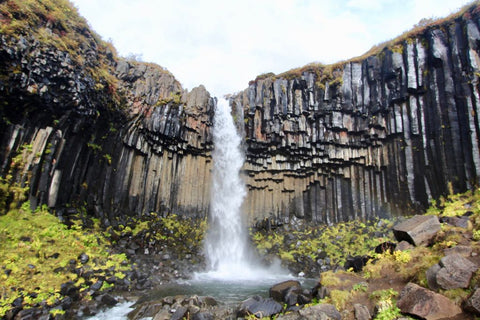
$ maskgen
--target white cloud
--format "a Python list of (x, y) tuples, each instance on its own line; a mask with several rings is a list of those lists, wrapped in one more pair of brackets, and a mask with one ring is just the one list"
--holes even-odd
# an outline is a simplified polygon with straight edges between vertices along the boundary
[(217, 95), (238, 91), (247, 87), (248, 82), (258, 74), (271, 71), (278, 73), (316, 61), (330, 63), (360, 55), (375, 44), (392, 38), (409, 29), (423, 17), (444, 16), (465, 4), (467, 0), (404, 0), (343, 0), (339, 1), (317, 0), (245, 0), (241, 1), (207, 0), (200, 1), (194, 0), (74, 0), (81, 14), (85, 16), (95, 30), (106, 39), (111, 38), (122, 56), (131, 53), (141, 54), (145, 61), (155, 62), (171, 71), (184, 86), (190, 89), (203, 83), (208, 90)]

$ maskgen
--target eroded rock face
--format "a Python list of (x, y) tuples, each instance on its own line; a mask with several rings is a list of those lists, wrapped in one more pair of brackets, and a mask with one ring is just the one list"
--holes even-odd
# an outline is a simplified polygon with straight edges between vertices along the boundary
[(308, 67), (282, 75), (257, 79), (245, 90), (234, 97), (235, 109), (244, 111), (247, 158), (245, 176), (248, 186), (247, 209), (252, 219), (268, 218), (280, 222), (296, 217), (324, 223), (377, 216), (427, 207), (429, 199), (448, 193), (449, 184), (457, 192), (464, 191), (478, 181), (480, 175), (478, 102), (479, 32), (478, 18), (459, 18), (441, 27), (429, 28), (415, 37), (399, 43), (394, 49), (386, 49), (377, 55), (333, 67)]
[[(246, 161), (243, 172), (248, 188), (245, 210), (251, 223), (268, 222), (268, 226), (301, 218), (317, 223), (333, 223), (344, 220), (365, 219), (424, 208), (430, 199), (446, 194), (451, 190), (458, 193), (478, 184), (480, 173), (479, 139), (480, 135), (478, 77), (480, 69), (479, 46), (480, 35), (478, 14), (474, 11), (443, 26), (434, 26), (376, 55), (334, 66), (305, 68), (299, 71), (255, 80), (246, 90), (232, 96), (232, 110), (245, 139)], [(211, 131), (215, 102), (202, 85), (188, 93), (169, 72), (156, 65), (118, 59), (85, 29), (82, 34), (86, 41), (77, 54), (83, 61), (74, 60), (69, 52), (40, 41), (34, 35), (0, 36), (0, 99), (1, 107), (0, 154), (1, 173), (5, 175), (12, 170), (21, 184), (30, 179), (29, 198), (33, 206), (46, 204), (60, 212), (73, 203), (84, 207), (107, 223), (122, 223), (126, 216), (173, 212), (186, 216), (206, 216), (210, 201)], [(22, 166), (13, 168), (12, 160), (24, 144), (30, 147)]]
[[(126, 216), (147, 214), (151, 212), (167, 213), (173, 212), (186, 216), (205, 217), (210, 199), (209, 190), (212, 144), (210, 130), (212, 123), (214, 101), (203, 86), (195, 88), (190, 92), (183, 90), (179, 82), (167, 71), (157, 65), (125, 61), (109, 57), (99, 58), (100, 53), (86, 55), (84, 66), (79, 66), (67, 53), (40, 42), (33, 37), (21, 37), (19, 41), (0, 36), (1, 75), (8, 75), (14, 67), (15, 75), (1, 80), (1, 105), (8, 106), (1, 110), (0, 162), (3, 175), (14, 170), (18, 182), (24, 183), (29, 179), (29, 199), (33, 207), (43, 204), (56, 208), (60, 215), (68, 214), (69, 210), (63, 208), (72, 204), (83, 206), (107, 223), (123, 223)], [(86, 66), (102, 64), (110, 66), (103, 69), (116, 73), (110, 75), (112, 83), (107, 84), (95, 79)], [(20, 168), (12, 169), (12, 160), (25, 144), (24, 158)]]

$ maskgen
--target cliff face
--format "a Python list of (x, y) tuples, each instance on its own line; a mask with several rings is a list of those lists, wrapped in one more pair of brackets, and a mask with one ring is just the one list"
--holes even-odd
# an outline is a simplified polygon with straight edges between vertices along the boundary
[[(333, 223), (341, 220), (364, 219), (425, 208), (430, 200), (452, 192), (464, 191), (478, 184), (480, 175), (479, 136), (480, 21), (477, 7), (473, 7), (449, 21), (434, 24), (392, 43), (382, 50), (351, 61), (329, 66), (311, 65), (279, 75), (263, 75), (252, 82), (247, 89), (231, 98), (232, 108), (245, 139), (246, 161), (243, 173), (249, 189), (244, 209), (251, 222), (281, 222), (299, 218), (318, 223)], [(33, 206), (47, 204), (61, 214), (72, 211), (71, 206), (84, 207), (107, 223), (123, 223), (126, 217), (144, 215), (155, 212), (204, 217), (209, 208), (212, 139), (211, 130), (215, 102), (202, 85), (187, 93), (169, 72), (156, 65), (118, 59), (113, 48), (99, 39), (66, 0), (58, 0), (46, 6), (41, 2), (25, 2), (12, 0), (0, 3), (0, 161), (3, 186), (6, 182), (29, 186), (29, 198)], [(0, 187), (0, 200), (13, 201)], [(15, 155), (23, 153), (23, 161), (19, 164)]]
[(386, 215), (425, 208), (428, 202), (452, 191), (460, 192), (478, 185), (480, 174), (479, 144), (480, 133), (479, 112), (480, 38), (478, 10), (472, 10), (461, 17), (427, 28), (391, 45), (375, 55), (349, 62), (326, 67), (313, 65), (277, 76), (269, 75), (257, 78), (248, 88), (233, 98), (233, 104), (239, 112), (243, 111), (247, 156), (245, 177), (249, 190), (246, 207), (252, 219), (268, 218), (283, 221), (294, 217), (329, 223), (338, 221)]
[[(2, 31), (0, 38), (0, 125), (0, 160), (2, 175), (7, 178), (10, 173), (19, 185), (29, 185), (29, 198), (33, 207), (44, 203), (61, 213), (72, 212), (71, 206), (84, 207), (108, 223), (122, 222), (128, 216), (148, 214), (153, 211), (164, 213), (174, 212), (182, 215), (205, 216), (208, 208), (212, 142), (210, 134), (214, 101), (202, 85), (188, 93), (169, 72), (156, 65), (123, 60), (116, 57), (113, 49), (103, 42), (81, 21), (74, 26), (62, 25), (62, 33), (57, 25), (41, 15), (35, 21), (31, 18), (25, 23), (36, 23), (36, 28), (23, 28), (10, 30), (12, 22), (9, 17), (20, 19), (25, 11), (40, 12), (42, 4), (30, 4), (33, 8), (18, 2), (15, 7), (7, 8), (15, 1), (10, 1), (1, 5)], [(21, 152), (24, 156), (20, 165), (14, 163), (15, 155)], [(64, 44), (74, 42), (70, 47)]]

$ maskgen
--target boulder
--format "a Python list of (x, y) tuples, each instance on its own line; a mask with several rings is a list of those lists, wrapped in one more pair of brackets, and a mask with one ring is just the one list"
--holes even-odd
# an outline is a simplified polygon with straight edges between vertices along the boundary
[(409, 250), (413, 248), (413, 245), (408, 242), (404, 240), (402, 241), (400, 241), (396, 247), (396, 250), (399, 251), (404, 251)]
[(469, 218), (468, 216), (464, 216), (460, 217), (455, 216), (453, 217), (443, 217), (441, 220), (441, 222), (446, 223), (453, 226), (463, 228), (465, 229), (470, 228), (468, 227), (472, 225), (469, 222)]
[(143, 318), (149, 317), (153, 317), (161, 311), (164, 304), (162, 300), (158, 300), (154, 301), (146, 302), (139, 304), (141, 305), (135, 305), (135, 309), (128, 313), (128, 319), (133, 320), (137, 320)]
[(304, 317), (304, 319), (325, 319), (340, 320), (342, 319), (341, 315), (334, 305), (328, 304), (318, 304), (298, 311), (300, 315)]
[(442, 258), (439, 263), (440, 269), (436, 274), (436, 281), (440, 288), (447, 290), (451, 289), (462, 288), (467, 288), (474, 273), (478, 268), (474, 263), (469, 260), (458, 254), (453, 254)]
[(451, 248), (448, 248), (444, 249), (444, 252), (445, 256), (453, 254), (459, 254), (463, 256), (464, 257), (468, 257), (472, 255), (473, 250), (471, 246), (459, 245), (456, 246)]
[(180, 320), (186, 317), (188, 313), (188, 308), (184, 307), (178, 307), (173, 314), (170, 319), (171, 320)]
[(107, 293), (100, 296), (99, 299), (104, 305), (111, 307), (117, 304), (118, 302), (118, 300), (114, 298), (114, 297)]
[(357, 272), (362, 271), (363, 268), (371, 258), (370, 256), (360, 256), (348, 257), (346, 260), (344, 267), (346, 270), (353, 269), (354, 272)]
[(173, 316), (172, 315), (169, 310), (163, 309), (162, 308), (153, 318), (153, 320), (171, 320), (169, 319)]
[(397, 244), (392, 242), (387, 241), (380, 244), (375, 247), (375, 253), (379, 253), (380, 254), (389, 251), (391, 254), (396, 248)]
[(395, 237), (399, 242), (404, 240), (416, 246), (424, 245), (428, 245), (436, 234), (440, 231), (441, 226), (437, 216), (429, 215), (417, 215), (403, 222), (398, 224), (393, 227), (393, 232)]
[(426, 271), (426, 278), (428, 286), (431, 290), (438, 290), (439, 288), (438, 284), (436, 280), (436, 276), (438, 272), (441, 268), (439, 264), (435, 264)]
[(241, 306), (237, 312), (237, 317), (245, 317), (250, 315), (254, 315), (259, 318), (268, 317), (280, 313), (283, 309), (282, 305), (271, 298), (265, 299), (259, 296), (254, 296), (242, 302)]
[(273, 285), (269, 290), (269, 296), (275, 300), (279, 302), (286, 302), (285, 300), (285, 296), (288, 292), (292, 292), (301, 293), (302, 291), (301, 285), (299, 281), (293, 280), (289, 280)]
[(305, 319), (312, 320), (341, 320), (341, 315), (338, 311), (333, 305), (329, 304), (320, 304), (313, 306), (309, 307), (280, 315), (275, 319), (280, 320), (307, 320)]
[(354, 306), (355, 320), (370, 320), (371, 318), (370, 312), (366, 306), (359, 304), (354, 304)]
[(464, 307), (465, 309), (466, 310), (473, 313), (477, 315), (480, 315), (480, 289), (476, 289), (474, 293), (469, 297), (465, 303)]
[(463, 311), (451, 300), (444, 296), (424, 288), (414, 283), (408, 283), (401, 292), (396, 306), (404, 313), (410, 314), (427, 320), (446, 319), (454, 317)]
[(193, 315), (192, 320), (213, 320), (214, 318), (212, 314), (208, 312), (200, 312)]

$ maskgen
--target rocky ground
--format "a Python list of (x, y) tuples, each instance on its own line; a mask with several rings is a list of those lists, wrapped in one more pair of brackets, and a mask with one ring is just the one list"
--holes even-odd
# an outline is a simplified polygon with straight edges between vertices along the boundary
[[(268, 297), (254, 296), (236, 305), (226, 305), (210, 297), (192, 296), (173, 296), (138, 304), (129, 316), (132, 320), (150, 316), (156, 319), (223, 319), (256, 318), (295, 319), (409, 319), (473, 319), (480, 314), (480, 293), (477, 289), (479, 281), (480, 254), (478, 223), (480, 219), (480, 191), (475, 193), (453, 196), (433, 207), (424, 215), (398, 219), (394, 222), (379, 220), (366, 223), (348, 223), (330, 227), (319, 227), (314, 230), (300, 226), (290, 226), (263, 231), (264, 237), (260, 239), (259, 231), (253, 233), (252, 238), (258, 250), (265, 255), (267, 262), (273, 256), (281, 258), (284, 265), (294, 272), (309, 276), (318, 271), (319, 283), (315, 288), (304, 288), (295, 280), (279, 283), (270, 288)], [(322, 235), (330, 237), (335, 249), (342, 251), (341, 255), (333, 255), (329, 245), (317, 247), (319, 238), (323, 241)], [(299, 247), (305, 247), (308, 242), (314, 255), (307, 251), (300, 252)], [(368, 238), (378, 240), (366, 243)], [(333, 239), (330, 231), (337, 234)], [(344, 249), (336, 248), (336, 243)], [(294, 239), (286, 235), (295, 235)]]
[[(316, 287), (302, 287), (295, 279), (272, 286), (267, 297), (253, 296), (238, 304), (226, 304), (220, 299), (195, 295), (167, 296), (151, 301), (147, 298), (152, 290), (161, 285), (180, 279), (187, 279), (196, 271), (203, 270), (205, 265), (201, 245), (206, 221), (180, 220), (177, 216), (161, 217), (153, 216), (147, 221), (125, 221), (105, 230), (112, 248), (110, 252), (128, 258), (120, 266), (106, 265), (100, 269), (91, 268), (91, 264), (98, 259), (90, 252), (78, 255), (62, 272), (75, 278), (62, 284), (57, 300), (34, 303), (25, 296), (10, 303), (4, 319), (25, 319), (38, 318), (73, 319), (93, 315), (124, 300), (138, 301), (129, 316), (130, 320), (151, 317), (155, 319), (229, 319), (262, 317), (280, 319), (398, 319), (409, 316), (425, 319), (474, 319), (480, 312), (480, 294), (477, 290), (480, 277), (478, 270), (480, 263), (480, 192), (452, 196), (431, 208), (426, 215), (390, 220), (378, 220), (367, 222), (351, 222), (328, 226), (311, 227), (300, 223), (251, 230), (252, 243), (266, 264), (277, 259), (295, 275), (320, 279)], [(71, 227), (80, 223), (63, 216), (64, 222)], [(92, 222), (84, 216), (83, 225), (88, 226)]]

